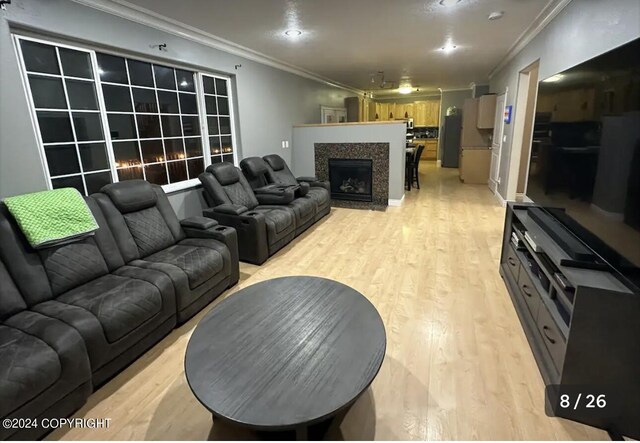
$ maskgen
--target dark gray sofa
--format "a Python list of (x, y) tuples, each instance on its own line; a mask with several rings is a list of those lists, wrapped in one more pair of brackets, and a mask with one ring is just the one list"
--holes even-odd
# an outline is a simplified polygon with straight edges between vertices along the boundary
[[(106, 185), (102, 191), (85, 199), (100, 227), (93, 236), (62, 245), (36, 250), (32, 249), (4, 204), (0, 204), (0, 249), (2, 289), (0, 304), (0, 359), (3, 363), (0, 370), (0, 417), (34, 418), (44, 413), (57, 418), (67, 416), (82, 405), (93, 388), (103, 384), (170, 332), (176, 324), (185, 321), (238, 280), (239, 275), (236, 231), (204, 217), (196, 217), (179, 222), (161, 188), (139, 180)], [(48, 430), (40, 428), (29, 433), (0, 429), (0, 438), (32, 439), (42, 436)]]

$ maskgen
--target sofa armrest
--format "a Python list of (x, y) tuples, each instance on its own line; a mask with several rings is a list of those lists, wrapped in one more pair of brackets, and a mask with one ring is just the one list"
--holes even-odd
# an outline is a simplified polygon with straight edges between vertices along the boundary
[(219, 224), (216, 220), (210, 218), (199, 216), (194, 216), (181, 220), (180, 223), (183, 228), (208, 229)]
[(223, 204), (210, 208), (215, 212), (224, 214), (235, 215), (240, 215), (248, 211), (247, 207), (242, 205), (228, 204)]
[(226, 212), (215, 211), (225, 204), (214, 208), (210, 208), (203, 210), (203, 216), (215, 219), (222, 225), (229, 226), (235, 229), (237, 234), (239, 260), (259, 265), (268, 259), (268, 243), (265, 216), (261, 213), (247, 210), (240, 214), (236, 214), (230, 211)]
[(297, 177), (296, 180), (302, 183), (307, 183), (312, 187), (321, 187), (326, 189), (330, 192), (330, 185), (329, 181), (322, 181), (317, 179), (317, 177), (309, 177), (303, 176), (301, 177)]
[(236, 230), (232, 227), (220, 225), (216, 220), (204, 217), (192, 217), (194, 218), (208, 220), (214, 224), (207, 228), (200, 228), (182, 225), (184, 232), (188, 238), (209, 238), (214, 239), (226, 245), (229, 250), (231, 259), (230, 286), (235, 285), (239, 279), (239, 253), (238, 238)]
[(295, 197), (295, 192), (298, 188), (298, 186), (288, 186), (268, 185), (263, 187), (254, 189), (254, 192), (258, 201), (262, 205), (278, 205), (287, 204), (293, 201)]

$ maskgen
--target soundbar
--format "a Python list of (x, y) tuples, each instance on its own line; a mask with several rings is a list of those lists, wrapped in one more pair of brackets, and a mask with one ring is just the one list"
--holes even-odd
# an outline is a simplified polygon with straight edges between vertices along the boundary
[(576, 262), (596, 262), (596, 257), (594, 253), (583, 244), (569, 231), (558, 221), (545, 212), (542, 208), (530, 207), (526, 209), (529, 217), (539, 225), (541, 229), (553, 239), (563, 251), (567, 253), (572, 260)]

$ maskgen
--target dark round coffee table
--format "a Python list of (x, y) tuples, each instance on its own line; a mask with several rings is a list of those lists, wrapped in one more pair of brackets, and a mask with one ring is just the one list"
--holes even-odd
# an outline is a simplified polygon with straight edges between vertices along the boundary
[(362, 294), (343, 284), (323, 278), (298, 276), (272, 279), (247, 287), (230, 296), (209, 312), (197, 326), (188, 344), (185, 359), (186, 378), (195, 396), (217, 418), (259, 431), (295, 431), (296, 438), (303, 439), (326, 430), (332, 419), (347, 410), (371, 383), (377, 374), (384, 358), (386, 346), (385, 328), (377, 310)]

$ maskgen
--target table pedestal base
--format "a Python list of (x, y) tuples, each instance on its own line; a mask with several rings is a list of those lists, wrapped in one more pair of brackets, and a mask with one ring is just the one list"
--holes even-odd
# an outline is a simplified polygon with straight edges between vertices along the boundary
[[(336, 433), (347, 411), (345, 410), (332, 417), (320, 422), (311, 425), (298, 427), (294, 430), (280, 431), (257, 431), (256, 434), (259, 439), (265, 441), (279, 440), (290, 441), (315, 441), (322, 440), (326, 437), (332, 437)], [(214, 421), (218, 420), (213, 415)]]

